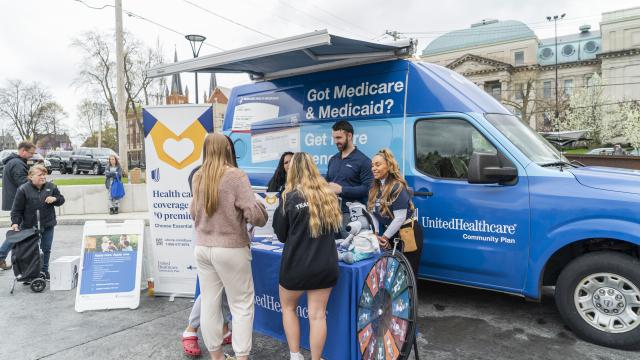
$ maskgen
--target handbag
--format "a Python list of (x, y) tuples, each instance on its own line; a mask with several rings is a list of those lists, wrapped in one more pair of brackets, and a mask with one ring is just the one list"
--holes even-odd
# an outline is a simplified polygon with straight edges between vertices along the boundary
[(414, 229), (415, 219), (411, 218), (410, 223), (406, 223), (400, 228), (399, 233), (400, 239), (404, 242), (404, 247), (403, 252), (410, 252), (417, 251), (417, 246)]
[(122, 182), (121, 182), (119, 177), (115, 177), (111, 185), (111, 190), (110, 188), (112, 200), (113, 199), (118, 200), (123, 198), (125, 196), (125, 192), (124, 187)]

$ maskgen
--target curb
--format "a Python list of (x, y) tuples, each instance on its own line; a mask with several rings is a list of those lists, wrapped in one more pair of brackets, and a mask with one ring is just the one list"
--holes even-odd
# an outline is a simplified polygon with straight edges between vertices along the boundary
[[(98, 221), (103, 220), (107, 222), (121, 222), (128, 219), (124, 216), (114, 217), (110, 217), (106, 216), (101, 218), (88, 218), (84, 217), (68, 218), (57, 218), (57, 225), (84, 225), (86, 221)], [(0, 220), (0, 228), (5, 227), (7, 228), (11, 226), (11, 222), (10, 219), (4, 218)], [(149, 226), (149, 218), (140, 219), (139, 217), (134, 217), (132, 218), (138, 220), (142, 220), (145, 222), (145, 226)], [(127, 215), (124, 212), (123, 215)]]

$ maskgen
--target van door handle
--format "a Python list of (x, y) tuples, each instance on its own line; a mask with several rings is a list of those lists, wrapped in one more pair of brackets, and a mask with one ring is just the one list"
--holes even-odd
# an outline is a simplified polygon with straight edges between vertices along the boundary
[(414, 195), (418, 196), (422, 196), (429, 197), (433, 196), (433, 192), (427, 191), (417, 191), (419, 192), (414, 192)]

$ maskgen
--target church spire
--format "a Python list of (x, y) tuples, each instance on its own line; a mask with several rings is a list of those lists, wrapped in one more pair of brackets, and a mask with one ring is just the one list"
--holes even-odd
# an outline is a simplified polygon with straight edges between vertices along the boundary
[[(183, 95), (181, 80), (180, 74), (178, 73), (172, 75), (171, 88), (171, 94)], [(178, 62), (177, 51), (174, 47), (174, 62)]]

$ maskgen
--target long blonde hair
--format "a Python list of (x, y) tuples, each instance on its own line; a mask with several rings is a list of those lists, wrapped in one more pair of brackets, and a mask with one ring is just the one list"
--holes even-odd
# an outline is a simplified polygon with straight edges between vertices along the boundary
[(337, 196), (330, 190), (326, 181), (320, 174), (310, 155), (303, 152), (299, 152), (294, 154), (290, 162), (285, 189), (282, 195), (283, 204), (286, 203), (286, 198), (289, 193), (298, 190), (307, 202), (310, 216), (309, 225), (311, 235), (314, 239), (324, 233), (331, 232), (338, 232), (342, 225), (342, 214), (338, 202)]
[[(381, 156), (388, 166), (389, 172), (385, 181), (385, 185), (380, 198), (380, 213), (389, 217), (393, 217), (392, 213), (389, 207), (398, 197), (403, 189), (403, 188), (408, 190), (408, 186), (400, 171), (399, 166), (391, 150), (384, 148), (373, 156)], [(380, 180), (375, 179), (369, 192), (368, 199), (368, 210), (373, 212), (377, 196), (380, 191), (382, 184)], [(410, 209), (413, 210), (413, 204), (410, 200)]]
[(217, 211), (219, 200), (219, 185), (226, 168), (231, 164), (228, 163), (231, 158), (228, 139), (225, 136), (217, 133), (210, 133), (205, 138), (203, 150), (203, 163), (200, 169), (194, 174), (193, 187), (193, 200), (194, 204), (199, 204), (202, 200), (207, 217), (211, 217)]

